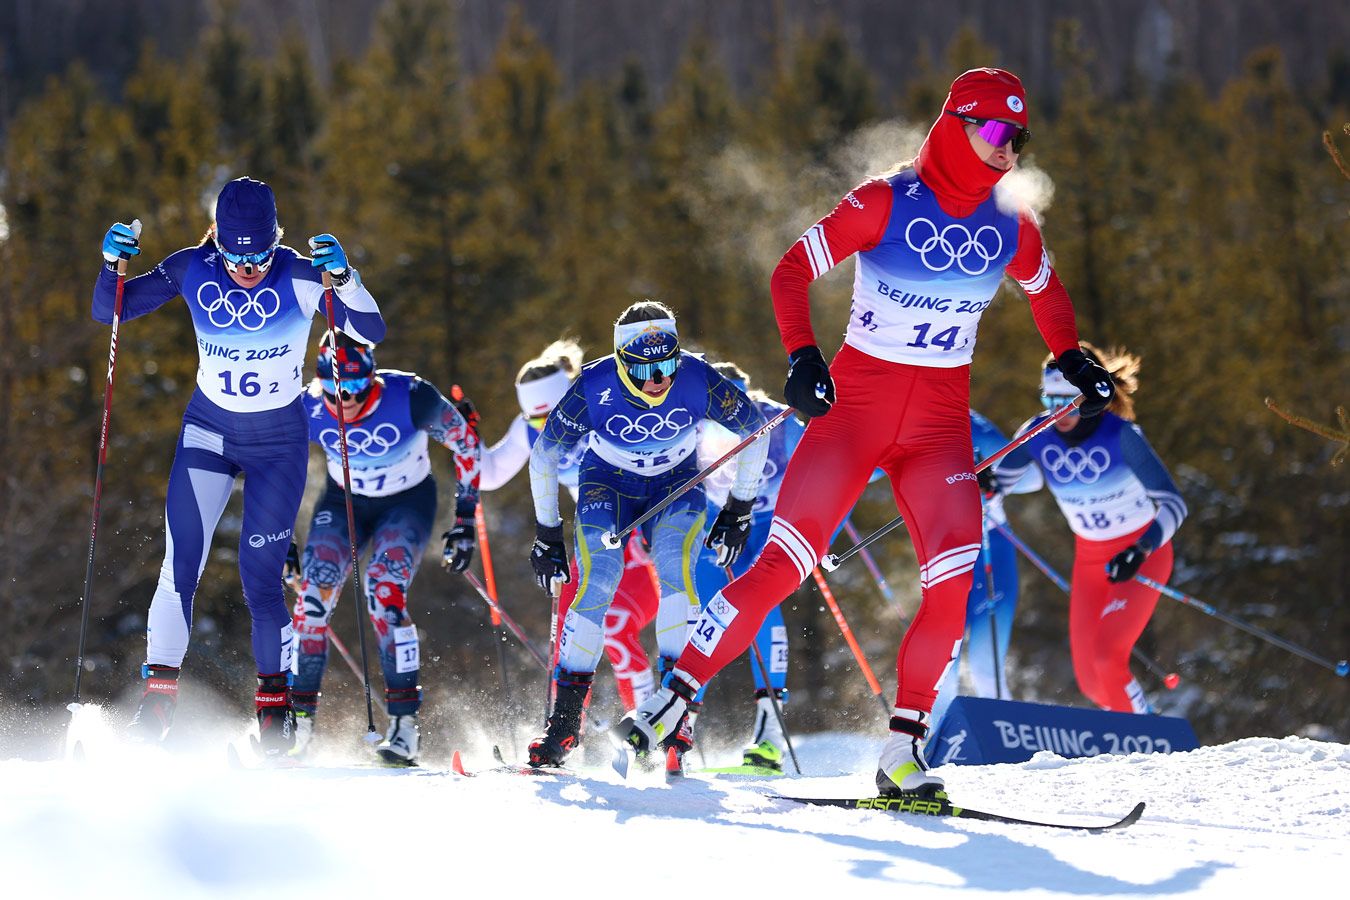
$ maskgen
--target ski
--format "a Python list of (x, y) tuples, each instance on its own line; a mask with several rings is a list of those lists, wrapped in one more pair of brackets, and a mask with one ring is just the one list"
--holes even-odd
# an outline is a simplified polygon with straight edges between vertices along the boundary
[(467, 770), (463, 764), (461, 753), (457, 750), (452, 753), (451, 772), (464, 777), (473, 777), (484, 774), (499, 774), (527, 776), (565, 778), (579, 777), (579, 773), (565, 768), (535, 768), (527, 765), (510, 763), (505, 761), (496, 747), (494, 747), (494, 755), (499, 765), (483, 770)]
[(896, 813), (981, 820), (1009, 824), (1055, 828), (1096, 833), (1127, 828), (1139, 820), (1145, 808), (1145, 802), (1139, 802), (1127, 815), (1113, 823), (1096, 825), (1052, 822), (1028, 819), (956, 806), (944, 798), (906, 797), (891, 798), (881, 797), (857, 798), (814, 798), (771, 795), (775, 798), (809, 805), (828, 806), (852, 809), (868, 809)]

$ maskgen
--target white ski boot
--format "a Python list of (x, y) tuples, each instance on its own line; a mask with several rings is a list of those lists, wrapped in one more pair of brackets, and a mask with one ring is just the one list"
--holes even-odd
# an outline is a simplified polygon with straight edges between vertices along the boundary
[(613, 767), (621, 776), (626, 777), (630, 763), (639, 755), (645, 755), (660, 748), (666, 739), (677, 733), (696, 690), (679, 679), (673, 679), (670, 686), (659, 689), (631, 713), (627, 714), (611, 732), (616, 745)]
[(288, 755), (298, 760), (305, 759), (310, 751), (313, 738), (315, 721), (314, 714), (300, 710), (296, 710), (295, 733), (295, 743)]
[(924, 759), (923, 744), (927, 729), (926, 719), (928, 714), (917, 710), (897, 709), (890, 723), (891, 735), (881, 754), (875, 780), (881, 797), (916, 796), (934, 798), (945, 797), (943, 780), (929, 773)]
[(397, 766), (415, 766), (420, 743), (420, 732), (416, 713), (391, 717), (388, 731), (384, 741), (375, 749), (385, 764)]

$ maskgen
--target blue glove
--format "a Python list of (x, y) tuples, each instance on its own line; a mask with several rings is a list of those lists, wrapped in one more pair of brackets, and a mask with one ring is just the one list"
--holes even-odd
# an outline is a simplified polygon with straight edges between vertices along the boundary
[(345, 283), (350, 274), (350, 267), (344, 251), (337, 239), (333, 235), (325, 233), (310, 238), (308, 243), (312, 253), (312, 267), (325, 269), (332, 275), (335, 284)]
[(115, 264), (122, 259), (128, 259), (140, 253), (139, 242), (139, 235), (141, 231), (140, 219), (136, 219), (129, 225), (121, 223), (116, 223), (108, 230), (103, 241), (102, 250), (103, 257), (108, 263)]

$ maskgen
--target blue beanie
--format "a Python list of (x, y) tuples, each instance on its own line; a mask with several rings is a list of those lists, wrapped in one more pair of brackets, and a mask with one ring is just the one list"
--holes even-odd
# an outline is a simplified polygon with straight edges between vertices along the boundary
[(270, 249), (277, 240), (278, 232), (275, 198), (271, 189), (266, 183), (243, 177), (225, 184), (219, 195), (215, 213), (217, 237), (223, 248), (234, 253), (255, 253)]

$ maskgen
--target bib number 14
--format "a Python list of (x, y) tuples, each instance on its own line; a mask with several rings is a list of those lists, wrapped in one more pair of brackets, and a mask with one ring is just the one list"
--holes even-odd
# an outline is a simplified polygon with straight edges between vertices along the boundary
[(922, 323), (912, 327), (917, 334), (914, 339), (905, 346), (926, 349), (931, 346), (939, 347), (946, 351), (955, 349), (957, 339), (959, 335), (959, 326), (951, 326), (929, 337), (929, 333), (932, 327), (932, 323)]

